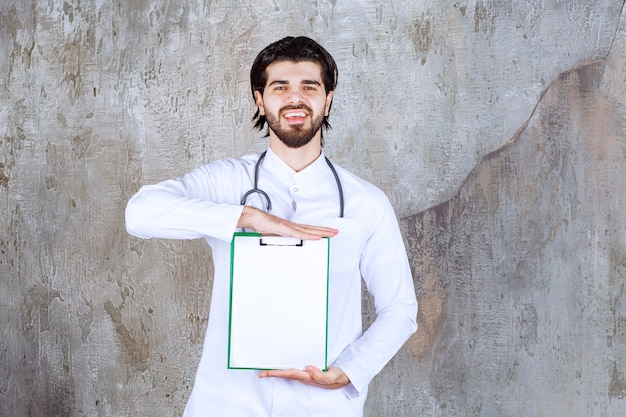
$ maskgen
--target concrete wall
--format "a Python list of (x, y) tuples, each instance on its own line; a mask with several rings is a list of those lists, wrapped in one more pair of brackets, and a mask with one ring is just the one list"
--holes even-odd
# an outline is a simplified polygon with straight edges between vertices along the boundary
[[(210, 302), (211, 254), (203, 242), (141, 241), (125, 234), (122, 209), (140, 185), (179, 175), (206, 161), (263, 149), (267, 142), (251, 131), (252, 103), (246, 74), (256, 53), (268, 43), (288, 34), (305, 34), (316, 38), (334, 54), (341, 71), (325, 149), (335, 162), (376, 183), (387, 192), (397, 210), (410, 255), (421, 306), (418, 333), (372, 383), (366, 416), (626, 416), (626, 19), (623, 0), (565, 1), (430, 0), (342, 1), (107, 1), (3, 0), (0, 11), (0, 416), (168, 416), (181, 414), (199, 357)], [(371, 302), (365, 295), (364, 321), (372, 320)]]

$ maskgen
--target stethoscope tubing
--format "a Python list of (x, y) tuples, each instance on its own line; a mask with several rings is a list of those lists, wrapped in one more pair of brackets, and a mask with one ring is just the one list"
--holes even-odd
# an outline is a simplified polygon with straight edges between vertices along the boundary
[[(245, 205), (248, 197), (252, 194), (256, 193), (261, 195), (265, 199), (266, 205), (266, 211), (271, 212), (272, 203), (270, 198), (267, 193), (258, 187), (259, 170), (260, 166), (266, 155), (267, 151), (264, 151), (259, 157), (255, 165), (254, 183), (253, 188), (247, 191), (241, 198), (241, 205)], [(339, 197), (339, 202), (340, 210), (339, 217), (344, 218), (344, 204), (345, 206), (343, 188), (337, 172), (330, 160), (326, 156), (325, 158), (326, 162), (331, 170), (336, 181)]]
[(266, 202), (266, 209), (269, 213), (271, 210), (271, 200), (268, 194), (264, 191), (258, 188), (259, 167), (261, 163), (264, 159), (267, 151), (264, 151), (260, 156), (258, 160), (255, 165), (255, 169), (254, 182), (253, 188), (248, 191), (242, 196), (240, 205), (245, 205), (248, 197), (249, 196), (254, 193), (257, 193), (263, 196)]

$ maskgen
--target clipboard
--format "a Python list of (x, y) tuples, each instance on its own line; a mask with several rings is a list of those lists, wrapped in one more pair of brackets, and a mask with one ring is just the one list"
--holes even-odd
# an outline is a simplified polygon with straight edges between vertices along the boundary
[(236, 232), (231, 243), (231, 263), (228, 350), (228, 369), (264, 370), (269, 369), (303, 369), (310, 364), (323, 370), (327, 370), (328, 328), (328, 298), (330, 239), (324, 238), (315, 241), (273, 236), (266, 236), (256, 233)]

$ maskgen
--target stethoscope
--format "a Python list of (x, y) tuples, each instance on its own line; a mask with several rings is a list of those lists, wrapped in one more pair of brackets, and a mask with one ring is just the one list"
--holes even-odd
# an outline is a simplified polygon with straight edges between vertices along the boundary
[[(245, 205), (248, 197), (255, 193), (261, 195), (265, 199), (267, 212), (270, 212), (272, 204), (269, 195), (264, 191), (258, 188), (259, 167), (266, 155), (267, 151), (264, 151), (260, 156), (255, 165), (255, 171), (253, 188), (246, 192), (241, 199), (241, 205)], [(339, 202), (340, 208), (339, 217), (344, 218), (344, 197), (341, 182), (337, 173), (331, 161), (325, 156), (325, 159), (335, 178), (339, 196)]]

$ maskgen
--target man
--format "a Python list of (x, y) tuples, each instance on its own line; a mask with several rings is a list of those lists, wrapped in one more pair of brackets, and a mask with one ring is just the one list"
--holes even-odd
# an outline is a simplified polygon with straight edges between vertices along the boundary
[[(369, 383), (416, 329), (417, 303), (407, 258), (395, 215), (387, 198), (378, 188), (326, 160), (322, 152), (322, 132), (329, 127), (328, 120), (338, 73), (334, 60), (323, 47), (307, 37), (287, 37), (268, 46), (258, 55), (251, 69), (252, 94), (258, 108), (255, 119), (257, 129), (268, 125), (269, 146), (265, 154), (219, 160), (200, 167), (181, 178), (143, 187), (129, 202), (125, 213), (128, 233), (143, 238), (205, 239), (213, 250), (215, 273), (206, 338), (192, 393), (185, 409), (185, 417), (210, 416), (224, 417), (303, 416), (361, 417)], [(241, 227), (261, 233), (308, 239), (331, 238), (331, 250), (328, 321), (328, 352), (329, 368), (326, 372), (309, 365), (305, 370), (227, 370), (227, 349), (229, 298), (230, 244), (234, 232)], [(361, 332), (361, 276), (374, 299), (377, 317), (366, 333)]]

